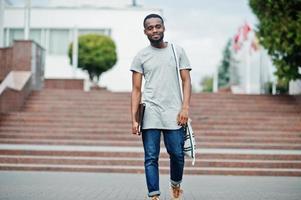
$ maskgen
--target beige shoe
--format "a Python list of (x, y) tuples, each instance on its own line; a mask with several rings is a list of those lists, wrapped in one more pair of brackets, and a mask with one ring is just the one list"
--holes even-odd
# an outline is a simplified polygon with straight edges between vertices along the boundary
[(159, 196), (154, 196), (150, 198), (152, 199), (150, 200), (160, 200)]
[(172, 200), (180, 200), (183, 192), (184, 191), (180, 189), (180, 186), (175, 186), (177, 187), (173, 186), (172, 187), (171, 192)]

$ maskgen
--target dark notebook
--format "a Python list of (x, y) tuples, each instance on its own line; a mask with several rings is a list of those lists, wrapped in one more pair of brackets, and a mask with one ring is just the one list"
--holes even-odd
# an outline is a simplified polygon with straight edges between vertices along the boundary
[(140, 103), (138, 109), (137, 114), (136, 118), (137, 116), (137, 121), (139, 125), (138, 128), (138, 132), (141, 133), (143, 125), (143, 120), (145, 108), (145, 103)]

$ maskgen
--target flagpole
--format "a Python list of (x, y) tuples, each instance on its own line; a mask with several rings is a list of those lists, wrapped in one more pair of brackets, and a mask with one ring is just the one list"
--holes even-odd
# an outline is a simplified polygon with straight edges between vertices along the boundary
[(250, 88), (250, 60), (248, 52), (248, 48), (245, 48), (245, 52), (246, 58), (245, 56), (246, 62), (246, 93), (249, 94), (251, 93)]
[(214, 74), (213, 77), (213, 91), (214, 93), (218, 92), (218, 66), (217, 69), (216, 69)]
[(264, 88), (265, 90), (264, 85), (264, 77), (262, 77), (266, 74), (265, 73), (263, 69), (263, 59), (262, 52), (260, 49), (259, 54), (259, 59), (260, 75), (260, 94), (264, 94), (265, 93)]

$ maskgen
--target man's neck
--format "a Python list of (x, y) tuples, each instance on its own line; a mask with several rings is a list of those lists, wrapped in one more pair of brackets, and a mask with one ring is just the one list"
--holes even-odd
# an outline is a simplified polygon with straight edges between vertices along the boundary
[(163, 48), (167, 47), (167, 42), (162, 41), (158, 43), (151, 43), (151, 47), (152, 46), (156, 48)]

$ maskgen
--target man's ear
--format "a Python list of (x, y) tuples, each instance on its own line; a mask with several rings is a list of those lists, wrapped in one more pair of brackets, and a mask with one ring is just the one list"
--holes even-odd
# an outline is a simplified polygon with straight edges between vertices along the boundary
[(146, 36), (146, 29), (144, 29), (144, 33)]

